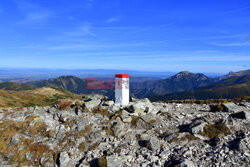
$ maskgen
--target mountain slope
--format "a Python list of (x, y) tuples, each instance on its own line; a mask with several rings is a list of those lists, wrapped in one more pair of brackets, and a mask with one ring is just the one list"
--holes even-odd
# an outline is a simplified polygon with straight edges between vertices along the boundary
[(0, 108), (15, 107), (26, 107), (38, 105), (39, 106), (45, 106), (54, 104), (57, 100), (66, 98), (69, 99), (78, 99), (82, 97), (79, 95), (74, 94), (65, 90), (61, 88), (43, 87), (42, 88), (38, 88), (33, 90), (11, 91), (4, 90), (0, 90)]
[(72, 76), (62, 76), (54, 79), (50, 79), (36, 82), (34, 82), (34, 86), (35, 85), (39, 87), (45, 86), (49, 86), (62, 87), (62, 88), (71, 92), (79, 94), (84, 93), (81, 91), (85, 89), (87, 84), (85, 80)]
[(109, 97), (114, 97), (114, 89), (88, 89), (87, 86), (87, 81), (83, 79), (77, 77), (71, 76), (62, 76), (60, 77), (46, 80), (34, 82), (30, 83), (32, 84), (39, 87), (49, 86), (50, 87), (60, 87), (73, 93), (80, 94), (102, 94)]
[(220, 80), (218, 81), (233, 77), (239, 77), (244, 76), (250, 74), (250, 69), (247, 69), (249, 70), (245, 70), (236, 72), (229, 72), (228, 74), (217, 78), (217, 80)]
[[(138, 98), (152, 97), (155, 98), (159, 95), (159, 99), (165, 99), (165, 95), (166, 96), (179, 99), (180, 98), (196, 98), (200, 99), (213, 98), (222, 98), (220, 97), (228, 98), (248, 95), (248, 89), (244, 86), (247, 81), (250, 81), (250, 75), (238, 76), (233, 76), (219, 81), (215, 81), (214, 79), (210, 78), (203, 74), (199, 73), (196, 74), (185, 71), (183, 71), (171, 77), (164, 79), (151, 78), (143, 80), (143, 78), (135, 78), (131, 77), (130, 82), (130, 94)], [(87, 81), (73, 76), (62, 76), (62, 77), (40, 81), (32, 82), (32, 84), (39, 87), (48, 86), (54, 86), (61, 87), (71, 92), (78, 94), (101, 94), (109, 97), (110, 98), (114, 98), (114, 89), (87, 89)], [(238, 89), (238, 87), (242, 87), (243, 90), (240, 90), (236, 92), (228, 93), (231, 89)], [(243, 94), (241, 96), (240, 92)], [(200, 95), (203, 93), (205, 95)]]
[(206, 86), (214, 82), (213, 79), (212, 79), (208, 77), (203, 74), (199, 73), (196, 74), (185, 71), (183, 71), (173, 76), (163, 80), (153, 81), (147, 81), (140, 85), (131, 85), (131, 92), (137, 97), (146, 97), (154, 95), (155, 96), (159, 95), (163, 95), (169, 93), (184, 91), (191, 90), (202, 86)]
[(250, 74), (245, 74), (247, 75), (239, 76), (232, 76), (228, 78), (218, 81), (213, 84), (215, 84), (219, 85), (220, 84), (234, 84), (243, 83), (249, 81), (250, 81)]
[(38, 87), (28, 84), (23, 84), (11, 82), (2, 82), (4, 83), (0, 83), (0, 89), (7, 90), (13, 90), (17, 91), (22, 90), (31, 90), (36, 88)]
[[(184, 71), (166, 79), (148, 79), (143, 82), (143, 78), (130, 78), (130, 91), (131, 95), (140, 98), (148, 97), (153, 95), (157, 96), (158, 95), (163, 95), (169, 93), (184, 91), (191, 90), (202, 86), (206, 86), (213, 83), (213, 79), (209, 78), (203, 74), (200, 73), (196, 74)], [(87, 89), (87, 81), (73, 76), (62, 76), (58, 78), (45, 80), (36, 82), (32, 82), (32, 84), (39, 87), (46, 86), (54, 86), (61, 87), (71, 92), (78, 94), (91, 94), (95, 93), (102, 94), (110, 98), (114, 98), (114, 89)]]
[[(236, 82), (238, 80), (236, 79), (235, 83), (229, 84), (221, 84), (210, 86), (205, 87), (201, 87), (195, 90), (189, 91), (180, 92), (168, 94), (166, 94), (162, 96), (153, 96), (149, 97), (150, 99), (154, 101), (163, 100), (185, 99), (221, 99), (219, 98), (228, 99), (235, 98), (245, 96), (250, 96), (250, 80), (244, 81), (241, 80), (239, 83)], [(248, 77), (247, 76), (243, 78), (245, 79)]]

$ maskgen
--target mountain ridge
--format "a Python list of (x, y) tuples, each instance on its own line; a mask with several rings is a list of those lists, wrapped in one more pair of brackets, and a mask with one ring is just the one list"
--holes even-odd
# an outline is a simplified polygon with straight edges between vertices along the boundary
[[(212, 95), (214, 95), (214, 98), (232, 98), (237, 97), (241, 94), (235, 92), (230, 94), (231, 95), (221, 93), (215, 94), (218, 90), (227, 92), (231, 90), (228, 89), (243, 87), (244, 91), (240, 90), (237, 92), (243, 92), (242, 96), (243, 95), (248, 95), (248, 88), (244, 83), (250, 82), (250, 75), (242, 75), (248, 72), (246, 71), (242, 71), (230, 77), (225, 77), (225, 79), (219, 80), (215, 78), (211, 78), (201, 73), (192, 73), (188, 71), (182, 71), (174, 75), (165, 79), (155, 78), (142, 78), (130, 77), (130, 93), (132, 97), (141, 98), (150, 97), (158, 97), (158, 99), (166, 99), (171, 97), (182, 98), (202, 98), (204, 97), (209, 98), (213, 98)], [(83, 79), (70, 75), (62, 76), (56, 78), (52, 78), (45, 80), (41, 80), (29, 82), (33, 86), (16, 84), (12, 83), (1, 83), (0, 88), (10, 90), (21, 90), (32, 89), (38, 87), (60, 87), (73, 93), (80, 94), (102, 94), (110, 98), (114, 98), (114, 89), (87, 89), (87, 81)], [(199, 95), (203, 92), (204, 96)], [(1, 85), (5, 85), (5, 87), (1, 87)]]

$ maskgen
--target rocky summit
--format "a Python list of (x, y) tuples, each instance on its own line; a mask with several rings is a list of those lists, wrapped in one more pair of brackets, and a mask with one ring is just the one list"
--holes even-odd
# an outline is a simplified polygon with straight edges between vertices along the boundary
[(80, 100), (59, 100), (56, 105), (44, 107), (35, 107), (4, 109), (0, 110), (0, 166), (20, 166), (69, 167), (73, 166), (80, 167), (86, 166), (101, 167), (139, 166), (143, 167), (150, 166), (174, 166), (187, 167), (210, 166), (237, 166), (241, 167), (250, 165), (250, 134), (249, 130), (250, 120), (250, 103), (245, 101), (235, 103), (209, 104), (197, 104), (193, 103), (187, 104), (177, 103), (151, 102), (147, 99), (133, 99), (128, 106), (122, 107), (117, 105), (112, 101), (101, 95), (86, 95)]

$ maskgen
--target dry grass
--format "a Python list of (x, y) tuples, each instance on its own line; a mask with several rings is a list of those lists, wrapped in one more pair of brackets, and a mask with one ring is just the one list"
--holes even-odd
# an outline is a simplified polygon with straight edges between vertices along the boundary
[(86, 127), (85, 125), (85, 129), (78, 134), (81, 136), (87, 136), (92, 130), (92, 126), (91, 125), (87, 125)]
[(6, 157), (17, 147), (15, 145), (11, 145), (13, 146), (10, 146), (4, 151), (3, 156)]
[(109, 118), (113, 115), (109, 113), (108, 110), (109, 109), (103, 109), (103, 108), (99, 106), (95, 106), (93, 109), (93, 113), (98, 113), (102, 115), (103, 116), (105, 116)]
[[(170, 141), (170, 143), (175, 142), (191, 141), (195, 140), (199, 140), (200, 139), (191, 134), (188, 134), (183, 137), (179, 138), (177, 137)], [(179, 136), (178, 133), (177, 136)]]
[(40, 157), (40, 159), (43, 154), (44, 153), (50, 150), (48, 148), (46, 145), (40, 144), (31, 144), (29, 147), (29, 151), (31, 152), (35, 152), (36, 156)]
[(102, 158), (98, 158), (98, 163), (99, 167), (107, 167), (107, 161), (105, 157), (100, 157)]
[(29, 107), (37, 105), (38, 106), (47, 106), (55, 104), (59, 99), (81, 99), (81, 96), (79, 95), (74, 94), (62, 89), (58, 88), (52, 88), (45, 87), (41, 88), (38, 88), (33, 90), (23, 91), (12, 91), (0, 90), (0, 108), (4, 108), (23, 107)]
[(250, 101), (250, 96), (242, 96), (242, 97), (230, 99), (215, 99), (199, 100), (193, 99), (177, 100), (169, 100), (165, 102), (170, 103), (181, 103), (194, 104), (192, 103), (201, 104), (208, 104), (219, 103), (234, 102), (249, 101)]
[(28, 122), (26, 123), (29, 123), (33, 121), (37, 118), (39, 117), (37, 116), (29, 116), (24, 119)]
[(42, 121), (38, 121), (34, 126), (29, 126), (28, 130), (29, 134), (34, 135), (38, 134), (39, 133), (43, 136), (47, 136), (46, 130), (46, 126)]
[(186, 140), (190, 141), (194, 140), (198, 140), (200, 139), (196, 137), (191, 134), (189, 134), (179, 139), (182, 141), (186, 141)]
[(62, 95), (64, 93), (50, 87), (41, 87), (43, 88), (39, 88), (32, 90), (28, 90), (27, 92), (31, 94), (35, 94), (47, 96), (52, 96), (58, 94), (58, 95)]
[(105, 131), (106, 135), (115, 136), (114, 133), (115, 132), (111, 129), (106, 129)]
[(148, 123), (147, 121), (148, 124), (153, 124), (157, 122), (154, 118), (152, 121), (151, 119)]
[(18, 143), (19, 148), (20, 147), (22, 147), (24, 148), (20, 150), (18, 151), (19, 150), (16, 151), (14, 156), (12, 157), (12, 161), (17, 162), (22, 162), (26, 160), (25, 155), (26, 153), (30, 151), (29, 149), (29, 145), (33, 142), (33, 138), (27, 138), (21, 137), (20, 143)]
[(223, 123), (218, 121), (213, 124), (209, 124), (204, 127), (204, 131), (200, 133), (202, 134), (201, 135), (208, 137), (211, 139), (217, 137), (221, 135), (225, 135), (230, 134), (230, 129)]
[(86, 146), (84, 142), (82, 142), (78, 147), (79, 150), (83, 152), (87, 151), (86, 150)]
[(72, 103), (72, 101), (68, 99), (62, 99), (64, 100), (60, 100), (57, 102), (59, 109), (64, 110), (68, 109), (71, 105)]
[(49, 131), (47, 137), (52, 138), (54, 134), (55, 130), (53, 129)]
[[(18, 134), (22, 134), (25, 132), (27, 132), (33, 136), (34, 136), (38, 133), (40, 133), (42, 135), (46, 135), (45, 132), (45, 126), (42, 121), (41, 123), (40, 121), (36, 122), (33, 126), (29, 126), (29, 123), (36, 117), (29, 117), (24, 121), (19, 122), (9, 121), (3, 121), (0, 125), (0, 153), (2, 153), (6, 156), (7, 155), (12, 151), (15, 146), (8, 147), (9, 144), (13, 135)], [(30, 144), (33, 140), (34, 139), (22, 139), (18, 145), (20, 145), (25, 146)]]
[(98, 146), (98, 144), (96, 143), (94, 144), (89, 147), (89, 151), (96, 149)]
[[(16, 123), (13, 121), (2, 121), (4, 122), (0, 123), (0, 153), (2, 153), (7, 154), (10, 150), (11, 149), (12, 152), (12, 149), (10, 148), (8, 148), (8, 145), (13, 135), (17, 134), (19, 129), (20, 124), (18, 122)], [(6, 150), (7, 152), (4, 151)]]
[(131, 126), (134, 127), (135, 127), (140, 118), (136, 116), (132, 116), (131, 119), (132, 117)]
[[(5, 157), (9, 155), (11, 152), (14, 155), (10, 157), (9, 162), (11, 164), (19, 163), (19, 166), (28, 166), (30, 165), (33, 166), (37, 166), (41, 165), (40, 162), (39, 162), (42, 156), (51, 157), (53, 152), (49, 150), (47, 146), (42, 144), (43, 143), (33, 143), (36, 135), (39, 134), (44, 136), (48, 136), (54, 134), (53, 130), (48, 132), (45, 131), (46, 127), (43, 122), (39, 121), (36, 116), (28, 116), (25, 121), (16, 122), (14, 121), (3, 121), (0, 125), (0, 154), (1, 154)], [(9, 146), (9, 144), (13, 135), (15, 135), (16, 134), (20, 134), (20, 142), (15, 145), (13, 145)], [(29, 161), (26, 160), (26, 153), (31, 153), (31, 160)], [(23, 136), (24, 132), (28, 132), (33, 137), (27, 137)], [(34, 122), (34, 124), (30, 125), (28, 125), (32, 122)]]
[(119, 148), (115, 148), (114, 153), (118, 154), (121, 153), (121, 148), (117, 147)]
[(210, 111), (212, 112), (225, 111), (225, 108), (223, 104), (219, 103), (220, 104), (216, 104), (210, 105)]

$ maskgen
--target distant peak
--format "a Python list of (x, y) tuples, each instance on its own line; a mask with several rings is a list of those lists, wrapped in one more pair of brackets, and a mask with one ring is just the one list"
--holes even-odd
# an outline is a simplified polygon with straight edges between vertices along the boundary
[(182, 71), (178, 73), (177, 72), (176, 76), (183, 76), (192, 74), (194, 74), (188, 71)]
[(186, 71), (182, 71), (177, 74), (190, 74), (192, 72)]

